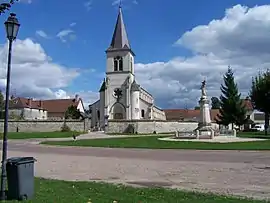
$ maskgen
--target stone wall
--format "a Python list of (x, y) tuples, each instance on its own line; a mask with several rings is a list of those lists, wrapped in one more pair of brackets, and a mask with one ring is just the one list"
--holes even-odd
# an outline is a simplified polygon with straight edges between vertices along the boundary
[[(63, 126), (64, 122), (63, 120), (53, 121), (46, 120), (46, 121), (20, 121), (10, 120), (9, 123), (9, 132), (16, 132), (18, 127), (19, 132), (49, 132), (60, 131), (62, 126)], [(87, 120), (83, 121), (69, 120), (70, 121), (66, 121), (66, 123), (70, 128), (71, 130), (76, 131), (86, 131), (91, 128), (90, 127), (90, 122)], [(0, 131), (3, 132), (4, 121), (0, 119)]]
[[(153, 133), (154, 131), (157, 133), (163, 133), (179, 131), (182, 132), (191, 132), (198, 127), (198, 123), (196, 122), (185, 122), (171, 121), (167, 121), (143, 120), (131, 121), (125, 120), (109, 120), (108, 125), (106, 132), (109, 133), (128, 133), (133, 131), (139, 133), (139, 134), (144, 133)], [(218, 129), (219, 128), (218, 124), (214, 123), (212, 123), (212, 125), (214, 129)]]

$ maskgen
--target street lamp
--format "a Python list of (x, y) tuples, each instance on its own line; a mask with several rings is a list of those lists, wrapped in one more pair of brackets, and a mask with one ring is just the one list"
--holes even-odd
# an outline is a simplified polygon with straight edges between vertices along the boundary
[(6, 171), (7, 151), (7, 143), (8, 123), (8, 117), (9, 101), (10, 81), (11, 61), (12, 44), (15, 39), (16, 39), (19, 29), (20, 25), (17, 18), (16, 19), (16, 14), (12, 13), (11, 13), (7, 20), (4, 24), (5, 24), (7, 38), (9, 42), (7, 72), (6, 88), (5, 107), (4, 129), (3, 139), (2, 156), (2, 166), (1, 177), (0, 200), (5, 200), (6, 198), (5, 189), (6, 191), (7, 175)]

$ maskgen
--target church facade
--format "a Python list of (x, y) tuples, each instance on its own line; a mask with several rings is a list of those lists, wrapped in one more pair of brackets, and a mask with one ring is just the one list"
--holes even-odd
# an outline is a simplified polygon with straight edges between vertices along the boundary
[(154, 99), (152, 95), (143, 88), (136, 82), (134, 70), (134, 59), (135, 55), (131, 48), (123, 20), (122, 11), (120, 7), (115, 28), (111, 43), (109, 47), (106, 51), (107, 60), (106, 71), (106, 76), (99, 90), (100, 96), (99, 100), (89, 106), (91, 114), (91, 126), (103, 128), (107, 125), (108, 120), (112, 119), (127, 120), (139, 120), (143, 119), (150, 120), (166, 120), (165, 112), (154, 105)]

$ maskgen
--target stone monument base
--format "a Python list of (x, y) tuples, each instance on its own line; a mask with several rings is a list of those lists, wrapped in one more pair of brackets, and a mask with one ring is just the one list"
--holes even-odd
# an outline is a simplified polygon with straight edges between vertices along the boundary
[(199, 124), (198, 128), (195, 129), (197, 139), (201, 138), (205, 138), (212, 139), (214, 138), (215, 132), (213, 128), (212, 129), (211, 125), (204, 126), (200, 126)]

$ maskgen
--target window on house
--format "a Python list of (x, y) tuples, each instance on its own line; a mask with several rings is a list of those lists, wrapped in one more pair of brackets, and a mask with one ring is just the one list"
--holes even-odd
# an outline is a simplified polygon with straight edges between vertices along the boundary
[(141, 110), (141, 117), (144, 118), (145, 116), (145, 111), (143, 110)]
[(118, 56), (114, 58), (114, 71), (123, 71), (123, 58), (119, 56)]

